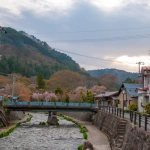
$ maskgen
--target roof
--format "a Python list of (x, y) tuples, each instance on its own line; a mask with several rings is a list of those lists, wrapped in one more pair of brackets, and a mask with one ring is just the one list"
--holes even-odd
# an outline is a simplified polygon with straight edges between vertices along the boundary
[(150, 71), (150, 66), (143, 66), (141, 70), (141, 74), (144, 74), (144, 71)]
[(113, 91), (115, 92), (105, 92), (105, 94), (101, 93), (101, 94), (94, 96), (97, 97), (107, 97), (112, 96), (118, 93), (118, 91)]
[[(137, 97), (138, 95), (137, 91), (135, 90), (138, 88), (143, 88), (143, 84), (139, 84), (127, 83), (122, 83), (124, 84), (120, 87), (123, 88), (123, 87), (127, 89), (126, 90), (129, 95), (129, 96), (133, 98), (133, 97)], [(122, 90), (120, 88), (119, 94)]]

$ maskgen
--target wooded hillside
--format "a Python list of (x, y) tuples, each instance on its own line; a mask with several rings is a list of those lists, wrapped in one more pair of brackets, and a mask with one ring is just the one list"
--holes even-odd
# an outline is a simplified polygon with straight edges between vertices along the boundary
[(11, 28), (6, 28), (7, 34), (3, 33), (2, 32), (1, 39), (0, 55), (2, 55), (0, 62), (0, 72), (8, 74), (15, 73), (19, 73), (24, 76), (29, 77), (37, 75), (41, 73), (45, 76), (43, 77), (48, 79), (53, 73), (54, 73), (60, 70), (69, 70), (83, 74), (87, 74), (85, 70), (80, 68), (80, 66), (70, 57), (63, 53), (61, 53), (52, 48), (45, 42), (41, 41), (33, 36), (29, 35), (26, 33), (22, 31), (19, 32)]

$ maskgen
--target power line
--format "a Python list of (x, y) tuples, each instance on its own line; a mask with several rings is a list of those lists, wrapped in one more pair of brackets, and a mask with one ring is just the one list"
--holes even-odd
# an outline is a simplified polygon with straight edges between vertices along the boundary
[(104, 38), (90, 39), (82, 39), (68, 40), (63, 40), (59, 39), (61, 40), (56, 40), (46, 41), (46, 42), (61, 43), (75, 43), (90, 42), (88, 43), (92, 42), (96, 42), (111, 41), (116, 41), (121, 40), (119, 41), (126, 40), (134, 39), (138, 39), (145, 38), (143, 39), (148, 38), (150, 38), (150, 34), (143, 34), (145, 35), (140, 35), (126, 36), (114, 37), (108, 38)]
[[(88, 58), (95, 59), (99, 60), (112, 62), (123, 63), (123, 62), (111, 60), (110, 59), (106, 59), (95, 57), (85, 55), (77, 53), (71, 52), (69, 51), (56, 48), (53, 48), (56, 50), (68, 53), (75, 55), (84, 57)], [(133, 63), (132, 63), (124, 62), (130, 64), (135, 64)]]
[(131, 30), (146, 29), (150, 28), (150, 27), (138, 27), (136, 28), (127, 28), (113, 29), (107, 29), (93, 30), (86, 30), (72, 31), (63, 31), (65, 32), (61, 31), (53, 32), (39, 33), (40, 32), (36, 33), (31, 33), (34, 34), (55, 34), (60, 33), (58, 34), (63, 33), (87, 33), (96, 32), (100, 32), (115, 31), (120, 31), (124, 30), (122, 31)]

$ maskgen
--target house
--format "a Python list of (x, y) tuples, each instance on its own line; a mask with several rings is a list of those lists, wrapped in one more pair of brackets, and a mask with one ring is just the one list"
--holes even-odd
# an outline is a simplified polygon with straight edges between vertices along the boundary
[(144, 66), (143, 68), (142, 66), (141, 73), (142, 79), (144, 84), (143, 87), (137, 87), (138, 99), (138, 111), (140, 112), (144, 112), (144, 107), (146, 103), (150, 102), (150, 66)]
[(122, 108), (122, 110), (124, 106), (124, 109), (128, 109), (128, 106), (133, 103), (138, 105), (138, 94), (136, 90), (138, 86), (139, 87), (142, 88), (143, 86), (143, 84), (139, 84), (127, 83), (123, 83), (119, 91), (118, 96), (119, 101), (118, 108)]
[(97, 100), (100, 105), (103, 106), (111, 106), (115, 105), (115, 102), (116, 98), (115, 100), (117, 93), (118, 95), (118, 91), (113, 91), (115, 92), (102, 92), (99, 94), (95, 96), (95, 100)]

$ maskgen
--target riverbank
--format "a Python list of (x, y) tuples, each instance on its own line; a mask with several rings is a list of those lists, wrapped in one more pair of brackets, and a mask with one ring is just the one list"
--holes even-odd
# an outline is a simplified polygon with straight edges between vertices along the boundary
[(0, 135), (4, 134), (2, 133), (7, 133), (12, 129), (14, 129), (19, 126), (19, 124), (27, 121), (32, 117), (28, 114), (26, 114), (21, 118), (23, 119), (18, 120), (14, 120), (10, 121), (9, 126), (4, 127), (0, 129)]
[(88, 138), (88, 140), (93, 146), (95, 150), (111, 150), (110, 144), (107, 136), (94, 126), (91, 122), (83, 121), (76, 119), (73, 118), (73, 120), (77, 122), (82, 125), (82, 126), (87, 128), (88, 132), (87, 130)]

